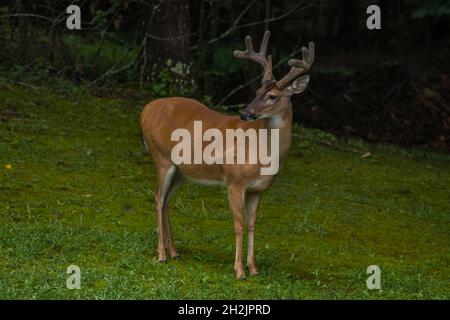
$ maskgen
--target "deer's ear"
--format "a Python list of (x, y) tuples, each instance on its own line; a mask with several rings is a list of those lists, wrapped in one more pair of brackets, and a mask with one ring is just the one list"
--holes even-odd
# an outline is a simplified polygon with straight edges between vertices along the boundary
[(292, 95), (293, 94), (298, 94), (302, 92), (307, 88), (310, 78), (310, 77), (308, 74), (297, 79), (287, 88), (289, 93)]

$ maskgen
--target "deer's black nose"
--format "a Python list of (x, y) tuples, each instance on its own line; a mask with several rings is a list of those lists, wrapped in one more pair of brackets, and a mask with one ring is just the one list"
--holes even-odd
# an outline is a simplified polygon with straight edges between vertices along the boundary
[(256, 115), (249, 112), (241, 112), (240, 117), (241, 120), (248, 121), (256, 119)]

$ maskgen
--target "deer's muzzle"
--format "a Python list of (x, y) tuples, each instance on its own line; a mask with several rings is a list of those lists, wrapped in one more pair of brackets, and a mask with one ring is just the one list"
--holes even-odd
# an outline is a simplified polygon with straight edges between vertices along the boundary
[(246, 121), (255, 120), (257, 118), (255, 114), (253, 113), (248, 112), (250, 111), (242, 111), (240, 115), (240, 119)]

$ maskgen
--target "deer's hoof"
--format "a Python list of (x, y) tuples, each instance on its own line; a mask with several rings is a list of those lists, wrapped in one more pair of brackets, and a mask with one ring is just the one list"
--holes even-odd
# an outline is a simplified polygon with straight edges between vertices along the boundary
[(175, 255), (171, 258), (175, 261), (179, 261), (181, 259), (180, 255), (176, 254), (178, 255)]
[(238, 280), (246, 280), (246, 276), (244, 272), (239, 272), (235, 271), (237, 281)]
[(257, 268), (255, 267), (249, 267), (249, 271), (251, 276), (255, 276), (259, 275), (259, 272)]
[(163, 264), (167, 263), (167, 259), (159, 259), (158, 262), (162, 264)]

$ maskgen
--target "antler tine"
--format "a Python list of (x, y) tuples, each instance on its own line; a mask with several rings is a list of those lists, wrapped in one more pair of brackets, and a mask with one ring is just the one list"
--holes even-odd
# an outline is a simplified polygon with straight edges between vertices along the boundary
[(287, 62), (292, 68), (283, 78), (276, 83), (277, 87), (281, 89), (285, 87), (294, 80), (303, 74), (308, 72), (314, 62), (315, 56), (315, 46), (313, 42), (309, 42), (309, 48), (304, 47), (301, 49), (302, 53), (302, 59), (291, 59)]
[(262, 82), (272, 79), (272, 62), (270, 54), (266, 59), (266, 53), (269, 40), (270, 36), (270, 31), (266, 31), (264, 34), (260, 49), (258, 53), (254, 52), (252, 39), (249, 35), (245, 37), (245, 42), (246, 50), (244, 51), (234, 50), (233, 54), (236, 58), (248, 60), (256, 62), (260, 64), (264, 67), (264, 74)]
[(245, 38), (246, 51), (247, 53), (252, 52), (254, 52), (253, 45), (252, 37), (249, 35), (248, 34)]
[(264, 57), (266, 56), (266, 53), (269, 40), (270, 36), (270, 31), (266, 31), (264, 34), (259, 53), (261, 55)]
[(312, 42), (310, 42), (309, 45), (309, 61), (308, 61), (310, 68), (314, 62), (315, 58), (315, 44)]

